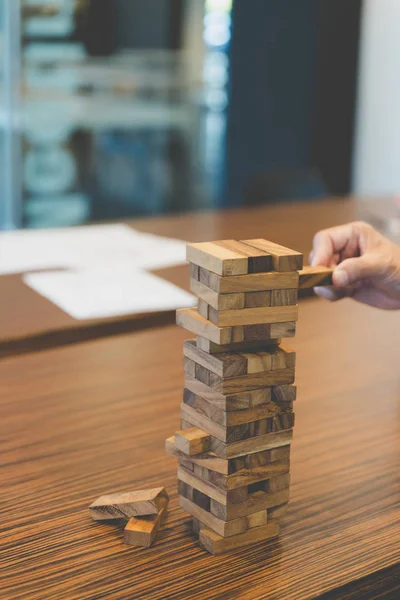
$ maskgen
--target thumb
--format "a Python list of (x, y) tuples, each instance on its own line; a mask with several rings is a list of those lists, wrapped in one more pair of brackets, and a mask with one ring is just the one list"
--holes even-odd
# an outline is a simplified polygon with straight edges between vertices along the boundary
[(332, 279), (335, 286), (342, 287), (354, 284), (363, 280), (380, 276), (383, 266), (376, 255), (370, 254), (366, 254), (360, 257), (347, 259), (340, 263), (333, 273)]

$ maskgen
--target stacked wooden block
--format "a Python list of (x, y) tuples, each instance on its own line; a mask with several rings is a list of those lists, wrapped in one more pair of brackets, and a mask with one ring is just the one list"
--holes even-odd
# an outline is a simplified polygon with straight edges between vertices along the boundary
[(194, 517), (194, 529), (198, 531), (201, 544), (211, 553), (218, 554), (277, 536), (279, 532), (279, 520), (284, 513), (289, 499), (289, 461), (294, 421), (293, 402), (296, 398), (295, 377), (295, 353), (281, 344), (281, 339), (295, 335), (298, 310), (297, 301), (302, 254), (262, 239), (240, 241), (231, 240), (188, 245), (187, 258), (190, 263), (191, 289), (199, 299), (198, 309), (182, 309), (177, 312), (177, 323), (198, 336), (184, 344), (185, 387), (181, 409), (181, 430), (166, 441), (167, 453), (179, 458), (178, 481), (181, 507)]

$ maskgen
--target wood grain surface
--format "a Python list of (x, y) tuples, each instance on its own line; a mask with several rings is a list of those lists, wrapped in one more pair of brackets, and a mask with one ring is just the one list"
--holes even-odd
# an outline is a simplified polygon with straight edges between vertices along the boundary
[[(325, 201), (286, 203), (272, 206), (155, 217), (135, 220), (130, 222), (133, 227), (141, 231), (198, 242), (231, 238), (242, 239), (259, 237), (277, 240), (282, 244), (300, 251), (307, 257), (314, 233), (321, 228), (339, 224), (358, 218), (365, 209), (366, 203), (350, 199), (331, 198)], [(77, 321), (24, 284), (20, 275), (0, 276), (0, 356), (21, 354), (38, 350), (121, 333), (174, 322), (174, 312), (170, 312), (141, 315), (128, 315), (110, 319)], [(185, 289), (189, 289), (188, 265), (155, 271), (160, 276)], [(376, 203), (381, 207), (384, 202)]]
[[(178, 507), (176, 488), (177, 460), (164, 454), (164, 440), (178, 429), (183, 383), (182, 346), (186, 333), (173, 326), (0, 360), (0, 408), (1, 447), (0, 600), (83, 599), (142, 600), (189, 599), (303, 600), (354, 588), (363, 589), (366, 581), (372, 598), (375, 589), (393, 589), (392, 580), (386, 586), (382, 573), (391, 573), (400, 560), (400, 518), (398, 460), (400, 445), (399, 313), (374, 310), (347, 300), (334, 304), (311, 298), (301, 304), (297, 338), (291, 343), (297, 352), (296, 428), (291, 453), (291, 501), (278, 538), (218, 557), (209, 556), (196, 541), (189, 516)], [(129, 547), (123, 543), (123, 528), (91, 521), (87, 506), (100, 494), (165, 485), (170, 495), (169, 514), (151, 549)]]

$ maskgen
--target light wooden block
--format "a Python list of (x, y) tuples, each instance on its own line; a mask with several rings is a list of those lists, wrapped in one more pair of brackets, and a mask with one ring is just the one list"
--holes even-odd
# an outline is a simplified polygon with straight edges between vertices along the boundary
[(160, 487), (150, 489), (104, 495), (95, 500), (89, 507), (91, 517), (95, 520), (107, 520), (114, 519), (129, 518), (140, 515), (148, 515), (157, 514), (169, 498), (165, 488)]
[(258, 436), (234, 442), (228, 444), (213, 436), (211, 436), (210, 445), (211, 451), (221, 458), (225, 458), (226, 459), (244, 456), (254, 453), (258, 453), (264, 450), (268, 450), (285, 446), (291, 443), (293, 436), (292, 430), (282, 430), (284, 431), (270, 433), (262, 436)]
[(281, 485), (281, 487), (275, 489), (266, 487), (265, 491), (278, 491), (288, 486), (283, 484), (283, 480), (276, 479), (289, 473), (290, 464), (289, 457), (283, 460), (279, 460), (250, 469), (242, 468), (231, 474), (225, 475), (206, 468), (196, 464), (193, 470), (194, 475), (199, 479), (215, 486), (222, 491), (228, 491), (240, 488), (268, 480), (274, 479), (273, 485)]
[[(285, 384), (291, 384), (294, 382), (295, 374), (294, 368), (282, 368), (275, 370), (257, 372), (235, 377), (224, 378), (203, 367), (196, 365), (195, 370), (195, 378), (212, 389), (224, 395), (232, 394), (249, 391), (264, 387), (279, 386)], [(188, 375), (192, 376), (190, 371), (193, 371), (191, 362), (187, 359), (188, 368), (189, 370)]]
[(271, 493), (259, 491), (249, 495), (248, 499), (236, 504), (222, 504), (215, 500), (211, 499), (210, 506), (211, 513), (217, 518), (227, 522), (245, 517), (253, 513), (280, 505), (289, 501), (289, 490), (287, 489), (286, 489)]
[(257, 512), (247, 516), (246, 518), (247, 524), (248, 529), (251, 529), (255, 527), (259, 527), (267, 524), (267, 510), (263, 510), (258, 512)]
[(192, 263), (189, 264), (189, 268), (190, 278), (192, 278), (194, 280), (199, 281), (199, 277), (200, 275), (199, 270), (199, 266)]
[(224, 521), (218, 518), (214, 515), (198, 506), (186, 498), (181, 496), (180, 499), (180, 507), (197, 519), (207, 527), (209, 527), (223, 537), (227, 537), (234, 536), (247, 530), (246, 518), (233, 519), (229, 521)]
[(205, 319), (209, 320), (209, 305), (205, 302), (203, 300), (199, 300), (198, 303), (198, 311), (201, 316)]
[(238, 310), (216, 310), (211, 307), (206, 312), (208, 319), (216, 325), (222, 327), (231, 326), (250, 325), (278, 323), (292, 321), (296, 321), (298, 317), (298, 305), (292, 306), (282, 306), (253, 308), (249, 308)]
[(268, 520), (273, 519), (279, 520), (279, 519), (283, 518), (286, 514), (287, 513), (288, 503), (275, 507), (271, 508), (267, 510), (267, 515)]
[(279, 338), (274, 339), (257, 341), (236, 343), (231, 344), (219, 345), (201, 336), (196, 336), (196, 346), (208, 354), (231, 353), (249, 353), (263, 351), (268, 351), (282, 342)]
[(277, 492), (289, 488), (290, 484), (290, 476), (289, 472), (282, 474), (269, 478), (266, 484), (266, 491), (269, 493)]
[[(247, 308), (258, 308), (272, 306), (271, 302), (273, 291), (258, 291), (254, 292), (244, 292), (244, 306), (225, 307), (221, 307), (220, 310), (228, 310), (232, 308), (238, 308), (236, 309)], [(222, 297), (226, 296), (230, 296), (232, 294), (221, 294)]]
[(188, 244), (187, 247), (186, 257), (188, 261), (219, 275), (224, 276), (245, 274), (248, 273), (248, 258), (239, 252), (232, 250), (214, 242), (203, 242), (199, 243)]
[(124, 529), (124, 540), (126, 544), (136, 546), (147, 547), (151, 546), (164, 519), (165, 519), (167, 512), (167, 502), (165, 498), (163, 507), (159, 510), (158, 514), (145, 516), (132, 517), (128, 522)]
[(273, 290), (270, 292), (271, 294), (270, 306), (274, 307), (279, 306), (289, 306), (296, 305), (298, 301), (298, 289), (286, 289), (284, 290)]
[(268, 253), (264, 251), (248, 245), (242, 242), (234, 240), (227, 240), (223, 241), (215, 242), (216, 244), (245, 256), (248, 257), (248, 266), (247, 273), (266, 272), (271, 271), (272, 265), (272, 256)]
[(310, 266), (305, 266), (299, 273), (299, 289), (311, 288), (318, 286), (328, 286), (332, 285), (332, 276), (333, 270), (330, 268), (322, 266), (318, 266), (314, 267)]
[(216, 391), (204, 384), (200, 381), (189, 376), (185, 376), (185, 387), (195, 394), (203, 398), (214, 405), (215, 407), (228, 412), (244, 410), (264, 405), (271, 401), (272, 390), (277, 388), (269, 388), (265, 387), (249, 391), (232, 394), (222, 394)]
[(247, 325), (228, 327), (220, 327), (214, 324), (200, 315), (197, 308), (190, 308), (186, 309), (178, 309), (176, 313), (176, 323), (180, 326), (197, 335), (206, 338), (218, 345), (242, 342), (252, 342), (256, 341), (261, 342), (269, 341), (276, 338), (291, 337), (295, 336), (295, 321), (291, 321), (283, 323), (279, 323)]
[(303, 268), (303, 255), (296, 251), (267, 240), (261, 239), (254, 239), (250, 240), (244, 240), (244, 243), (269, 253), (272, 257), (272, 263), (274, 271), (283, 272), (297, 271)]
[(282, 411), (282, 407), (272, 401), (262, 406), (236, 411), (228, 412), (220, 409), (207, 400), (185, 388), (183, 398), (184, 404), (190, 406), (198, 412), (224, 427), (231, 427), (276, 416), (280, 412), (291, 412), (293, 409), (293, 403), (288, 403)]
[(190, 456), (194, 456), (208, 451), (210, 447), (210, 435), (198, 428), (194, 427), (192, 428), (175, 432), (175, 443), (178, 450)]
[(222, 377), (226, 377), (238, 375), (243, 375), (247, 373), (248, 363), (248, 359), (244, 356), (238, 353), (222, 353), (215, 356), (211, 355), (197, 347), (195, 340), (189, 340), (184, 343), (183, 353), (185, 357), (197, 363)]
[(200, 282), (209, 288), (220, 294), (225, 294), (245, 292), (267, 291), (281, 289), (291, 289), (298, 288), (299, 276), (297, 271), (289, 272), (281, 272), (259, 273), (243, 275), (238, 275), (226, 277), (222, 277), (204, 268), (200, 268)]
[(206, 452), (206, 453), (193, 456), (189, 456), (177, 449), (174, 437), (169, 437), (165, 443), (165, 450), (167, 455), (176, 457), (181, 460), (183, 459), (202, 468), (206, 468), (222, 474), (229, 474), (229, 460), (221, 459), (211, 452)]
[(190, 288), (193, 294), (217, 310), (224, 310), (245, 308), (245, 293), (223, 294), (219, 294), (199, 281), (191, 278), (190, 283)]
[(199, 539), (202, 546), (211, 554), (216, 555), (220, 555), (230, 551), (251, 545), (277, 537), (279, 534), (279, 522), (271, 519), (266, 525), (249, 529), (245, 532), (232, 537), (225, 538), (212, 531), (205, 528), (200, 529)]

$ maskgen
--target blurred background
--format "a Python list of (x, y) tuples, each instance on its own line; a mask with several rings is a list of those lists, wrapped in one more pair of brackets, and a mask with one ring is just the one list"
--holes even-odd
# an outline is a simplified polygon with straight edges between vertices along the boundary
[(315, 198), (315, 202), (328, 195), (395, 196), (400, 189), (400, 133), (398, 60), (400, 56), (400, 2), (393, 0), (0, 0), (0, 229), (66, 226), (114, 219), (213, 208), (282, 202), (299, 198)]

